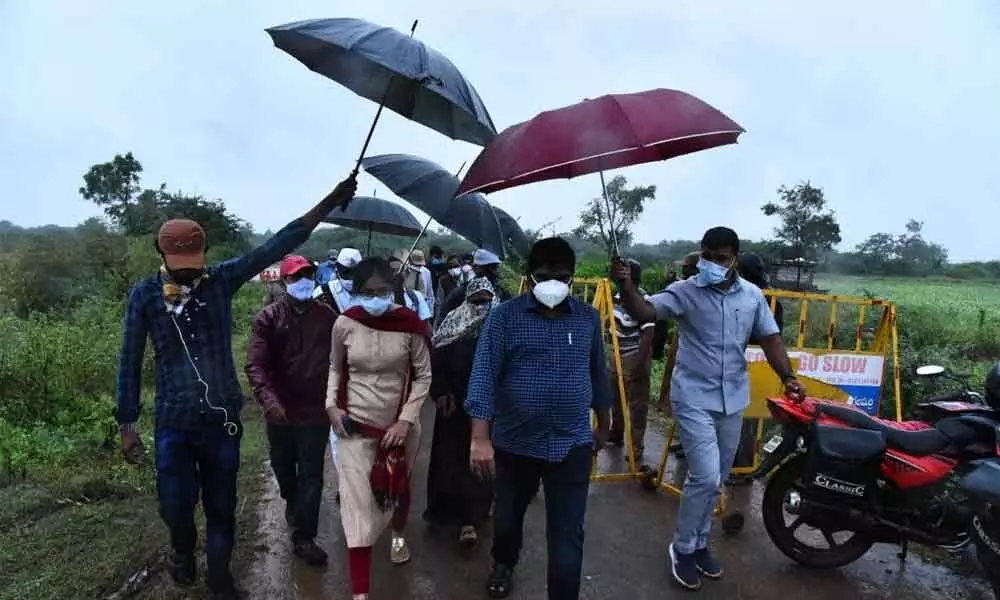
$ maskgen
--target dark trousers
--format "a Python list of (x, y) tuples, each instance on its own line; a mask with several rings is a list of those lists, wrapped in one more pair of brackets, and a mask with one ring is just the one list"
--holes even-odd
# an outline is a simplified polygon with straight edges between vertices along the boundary
[(495, 489), (493, 558), (495, 562), (513, 567), (517, 563), (523, 540), (523, 522), (527, 507), (537, 491), (539, 479), (544, 486), (546, 510), (548, 600), (577, 600), (579, 596), (584, 536), (584, 521), (590, 477), (592, 449), (590, 445), (574, 448), (561, 463), (553, 463), (508, 453), (499, 449), (495, 451), (496, 472)]
[(326, 450), (330, 432), (330, 425), (312, 426), (295, 426), (269, 424), (266, 429), (270, 447), (270, 462), (279, 486), (280, 496), (294, 509), (293, 541), (297, 543), (313, 540), (317, 536), (319, 514), (323, 488), (323, 472)]
[(213, 425), (199, 431), (185, 431), (170, 429), (157, 429), (155, 436), (157, 485), (160, 513), (169, 529), (173, 549), (178, 553), (190, 555), (194, 553), (197, 538), (195, 511), (200, 492), (206, 521), (205, 530), (208, 585), (213, 589), (221, 589), (231, 584), (230, 563), (234, 544), (237, 477), (240, 464), (240, 444), (242, 428), (237, 436), (229, 436), (220, 425)]

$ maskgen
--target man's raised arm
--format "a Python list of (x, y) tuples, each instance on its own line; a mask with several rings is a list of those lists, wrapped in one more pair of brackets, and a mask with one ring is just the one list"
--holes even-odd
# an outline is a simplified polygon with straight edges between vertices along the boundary
[(234, 293), (245, 283), (274, 263), (279, 261), (305, 242), (324, 216), (334, 209), (353, 198), (357, 186), (356, 177), (352, 176), (338, 184), (335, 189), (328, 194), (303, 216), (292, 221), (260, 246), (241, 256), (225, 262), (220, 266), (220, 276), (228, 285), (230, 293)]

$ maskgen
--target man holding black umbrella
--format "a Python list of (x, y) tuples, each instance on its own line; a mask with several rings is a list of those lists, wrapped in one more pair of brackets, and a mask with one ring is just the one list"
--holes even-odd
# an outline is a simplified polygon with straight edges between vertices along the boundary
[(155, 430), (157, 485), (160, 513), (169, 530), (172, 549), (168, 571), (178, 585), (192, 585), (196, 577), (196, 542), (195, 509), (200, 496), (205, 514), (205, 539), (208, 587), (214, 600), (232, 600), (243, 596), (235, 587), (229, 566), (235, 538), (235, 512), (242, 429), (240, 418), (244, 395), (237, 378), (231, 345), (232, 298), (247, 281), (303, 244), (325, 215), (353, 197), (357, 183), (352, 175), (303, 216), (292, 221), (261, 246), (241, 256), (207, 268), (205, 230), (196, 222), (184, 219), (172, 219), (161, 226), (156, 244), (163, 263), (156, 274), (135, 284), (129, 293), (118, 372), (116, 416), (127, 461), (142, 462), (146, 456), (136, 427), (141, 412), (142, 368), (147, 338), (151, 338), (156, 360)]

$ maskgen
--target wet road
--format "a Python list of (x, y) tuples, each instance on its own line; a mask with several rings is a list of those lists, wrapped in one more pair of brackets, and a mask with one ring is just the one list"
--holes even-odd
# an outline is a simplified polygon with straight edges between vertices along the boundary
[[(734, 537), (714, 531), (714, 548), (727, 571), (722, 581), (707, 581), (696, 595), (682, 590), (672, 583), (665, 561), (666, 540), (671, 532), (678, 499), (666, 494), (645, 492), (637, 482), (592, 483), (588, 505), (582, 598), (589, 600), (623, 599), (648, 600), (689, 596), (709, 600), (842, 600), (847, 598), (909, 600), (994, 600), (972, 566), (974, 559), (965, 555), (956, 571), (924, 562), (913, 551), (903, 566), (890, 546), (877, 546), (859, 562), (839, 570), (819, 571), (799, 567), (783, 556), (770, 542), (755, 510), (747, 510), (746, 528)], [(372, 600), (471, 600), (485, 597), (482, 584), (489, 565), (489, 529), (483, 532), (480, 546), (467, 552), (458, 548), (454, 531), (431, 531), (420, 518), (424, 502), (431, 419), (425, 419), (425, 443), (415, 469), (414, 508), (407, 533), (414, 559), (406, 566), (392, 566), (388, 559), (387, 533), (375, 549)], [(269, 471), (265, 475), (271, 483), (262, 504), (261, 539), (257, 559), (244, 586), (255, 600), (350, 600), (345, 549), (336, 502), (336, 476), (329, 464), (319, 543), (330, 552), (330, 565), (325, 569), (314, 569), (293, 561), (281, 502)], [(510, 599), (545, 600), (545, 559), (544, 504), (541, 497), (530, 506), (525, 525), (525, 546)], [(731, 507), (758, 505), (759, 488), (737, 488), (732, 491)], [(619, 450), (605, 451), (602, 470), (608, 470), (621, 461)], [(654, 461), (658, 454), (650, 454), (646, 461)]]

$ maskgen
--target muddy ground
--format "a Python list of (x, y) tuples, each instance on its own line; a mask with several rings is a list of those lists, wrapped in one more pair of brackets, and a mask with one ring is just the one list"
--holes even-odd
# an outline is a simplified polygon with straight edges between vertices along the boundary
[[(845, 599), (940, 600), (994, 600), (968, 554), (946, 560), (949, 566), (942, 566), (940, 557), (929, 560), (912, 551), (904, 565), (897, 557), (898, 548), (879, 545), (860, 561), (840, 570), (818, 571), (797, 566), (781, 554), (769, 541), (754, 507), (759, 504), (760, 487), (733, 489), (731, 507), (743, 507), (747, 515), (745, 530), (735, 536), (726, 536), (716, 528), (714, 546), (727, 571), (719, 582), (707, 581), (696, 595), (676, 588), (669, 575), (665, 554), (678, 499), (667, 494), (644, 491), (637, 482), (593, 483), (588, 505), (582, 599), (611, 599), (648, 600), (689, 596), (709, 600), (841, 600)], [(489, 530), (483, 531), (480, 546), (470, 551), (458, 549), (454, 531), (430, 530), (422, 520), (431, 420), (428, 412), (424, 430), (425, 440), (414, 475), (414, 503), (408, 537), (413, 555), (411, 563), (402, 567), (389, 564), (386, 535), (375, 550), (373, 600), (468, 600), (485, 597), (483, 583), (489, 564)], [(345, 550), (338, 514), (335, 472), (329, 464), (319, 543), (331, 553), (329, 567), (317, 570), (293, 561), (281, 502), (271, 477), (261, 505), (261, 529), (257, 557), (243, 584), (253, 598), (263, 600), (350, 599)], [(544, 503), (540, 497), (530, 506), (526, 521), (525, 549), (517, 571), (513, 599), (545, 600), (545, 560)], [(602, 471), (614, 470), (622, 461), (619, 450), (608, 450), (602, 458)], [(648, 462), (656, 461), (663, 441), (651, 440)]]

